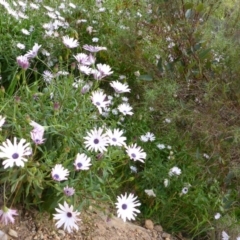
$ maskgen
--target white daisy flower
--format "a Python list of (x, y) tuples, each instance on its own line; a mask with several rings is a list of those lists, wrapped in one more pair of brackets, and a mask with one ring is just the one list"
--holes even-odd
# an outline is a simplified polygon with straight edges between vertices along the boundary
[(50, 54), (46, 49), (42, 49), (41, 52), (42, 54), (46, 56), (50, 56)]
[(20, 68), (21, 66), (21, 68), (26, 70), (30, 65), (30, 63), (27, 57), (25, 56), (19, 56), (15, 59), (17, 60), (17, 64), (18, 64)]
[(69, 6), (74, 9), (76, 8), (76, 5), (72, 3), (69, 3)]
[(166, 123), (171, 123), (171, 119), (167, 118), (165, 120)]
[(33, 121), (32, 122), (31, 120), (30, 125), (34, 127), (34, 129), (30, 132), (31, 136), (31, 138), (35, 143), (36, 144), (38, 145), (44, 143), (45, 139), (43, 138), (44, 134), (44, 127), (37, 123)]
[(73, 87), (77, 89), (78, 88), (84, 84), (84, 80), (80, 79), (79, 80), (75, 80), (75, 81), (72, 85)]
[(118, 106), (118, 110), (124, 115), (133, 115), (132, 108), (128, 103), (123, 103)]
[(138, 77), (141, 75), (139, 71), (135, 71), (137, 72), (134, 72), (134, 74), (137, 78)]
[(89, 150), (97, 152), (98, 151), (102, 152), (107, 151), (106, 147), (108, 146), (108, 138), (107, 134), (103, 133), (103, 129), (101, 128), (97, 129), (96, 128), (87, 133), (87, 135), (89, 135), (83, 138), (87, 141), (83, 142), (86, 144), (86, 148)]
[(102, 77), (104, 77), (112, 74), (113, 72), (112, 70), (111, 72), (111, 67), (109, 65), (105, 64), (102, 64), (100, 63), (96, 65), (97, 69), (101, 74)]
[(95, 37), (93, 39), (92, 37), (92, 42), (98, 42), (99, 40), (99, 38)]
[(124, 102), (128, 102), (129, 99), (126, 97), (122, 97), (122, 101)]
[(146, 135), (145, 135), (149, 142), (150, 141), (154, 141), (155, 139), (155, 135), (153, 133), (149, 132), (147, 132)]
[(205, 159), (209, 159), (210, 158), (208, 154), (204, 153), (203, 156)]
[(78, 170), (88, 170), (89, 168), (92, 164), (91, 163), (90, 164), (91, 160), (87, 155), (83, 153), (84, 154), (80, 154), (78, 153), (74, 163), (74, 165), (77, 171)]
[(172, 176), (177, 176), (181, 174), (181, 169), (175, 166), (176, 167), (174, 167), (169, 170), (169, 174), (170, 178)]
[(91, 81), (88, 82), (82, 87), (81, 92), (83, 94), (87, 93), (87, 91), (88, 93), (91, 88), (93, 84), (93, 82), (89, 82)]
[(56, 74), (56, 76), (65, 76), (69, 75), (69, 72), (65, 71), (58, 71)]
[(106, 10), (106, 8), (102, 7), (98, 9), (98, 12), (105, 12)]
[(220, 213), (216, 213), (214, 217), (216, 220), (220, 219), (221, 215)]
[[(92, 26), (88, 26), (86, 29), (87, 32), (91, 35), (93, 31), (96, 31), (92, 29), (94, 28)], [(92, 47), (94, 46), (84, 45), (87, 46)], [(84, 48), (84, 49), (90, 51), (88, 49)], [(81, 22), (83, 21), (81, 20), (80, 20)], [(92, 52), (92, 51), (91, 50), (91, 52)]]
[(167, 187), (169, 186), (169, 179), (164, 179), (164, 186)]
[(83, 53), (78, 53), (80, 54), (74, 55), (74, 57), (80, 65), (91, 65), (91, 62), (89, 60), (89, 56), (87, 54)]
[(19, 6), (23, 7), (24, 9), (26, 7), (26, 3), (25, 3), (22, 1), (18, 1)]
[(72, 187), (71, 187), (65, 186), (67, 187), (64, 187), (63, 191), (66, 196), (70, 196), (74, 195), (75, 191), (76, 190)]
[(157, 144), (157, 146), (160, 150), (165, 149), (165, 145), (163, 144)]
[(59, 208), (55, 208), (55, 209), (57, 213), (52, 215), (54, 216), (53, 219), (58, 220), (56, 224), (57, 228), (60, 228), (63, 224), (64, 226), (64, 230), (67, 230), (69, 234), (70, 233), (71, 233), (73, 229), (74, 229), (78, 230), (79, 228), (76, 222), (81, 221), (79, 217), (77, 216), (81, 214), (77, 211), (73, 211), (73, 206), (69, 206), (66, 201), (65, 203), (64, 201), (64, 205), (59, 204)]
[(30, 8), (37, 10), (39, 9), (39, 5), (38, 5), (34, 3), (31, 3), (29, 4)]
[(36, 43), (35, 43), (31, 51), (30, 49), (25, 55), (28, 59), (31, 59), (36, 57), (38, 53), (38, 51), (41, 47), (41, 45), (39, 45)]
[(24, 48), (25, 50), (25, 45), (20, 43), (16, 43), (18, 44), (16, 45), (18, 48), (23, 50)]
[(79, 45), (78, 41), (73, 38), (71, 38), (68, 36), (64, 36), (62, 37), (63, 43), (67, 48), (75, 48), (79, 46)]
[(59, 9), (65, 9), (66, 7), (64, 3), (61, 3), (59, 7)]
[(54, 76), (50, 71), (46, 70), (42, 73), (44, 74), (42, 75), (45, 82), (47, 83), (51, 83), (51, 82), (54, 77)]
[(92, 73), (93, 69), (87, 66), (83, 65), (81, 65), (79, 63), (78, 68), (81, 72), (82, 72), (87, 75), (90, 75)]
[(230, 236), (224, 231), (222, 231), (222, 240), (229, 240), (230, 238)]
[(76, 23), (78, 24), (82, 23), (86, 23), (88, 21), (85, 19), (79, 19), (79, 21), (78, 19)]
[(122, 218), (125, 223), (127, 219), (128, 220), (135, 220), (135, 215), (136, 217), (137, 213), (140, 213), (140, 209), (139, 211), (136, 207), (141, 205), (137, 199), (137, 197), (134, 197), (134, 196), (131, 192), (128, 197), (126, 192), (125, 195), (118, 196), (117, 199), (117, 203), (115, 203), (117, 209), (117, 213), (118, 217)]
[(19, 17), (23, 19), (29, 19), (29, 17), (22, 12), (20, 11), (19, 10), (18, 15)]
[(128, 85), (129, 84), (118, 82), (120, 81), (114, 81), (110, 83), (110, 86), (114, 89), (116, 93), (122, 93), (129, 92), (131, 91)]
[(141, 147), (137, 146), (136, 144), (132, 144), (132, 145), (126, 147), (126, 151), (128, 155), (130, 158), (131, 159), (135, 161), (139, 161), (144, 163), (144, 159), (146, 159), (146, 154)]
[(36, 130), (33, 130), (30, 132), (31, 138), (36, 145), (39, 145), (44, 143), (45, 139), (43, 138), (44, 134), (44, 132)]
[(24, 167), (24, 162), (25, 162), (29, 161), (23, 156), (28, 156), (32, 154), (32, 150), (29, 143), (28, 142), (27, 144), (25, 139), (20, 139), (20, 141), (17, 145), (17, 139), (15, 136), (13, 145), (9, 139), (2, 143), (2, 146), (0, 146), (0, 158), (2, 158), (7, 159), (2, 162), (3, 166), (4, 164), (4, 169), (9, 167), (13, 167), (15, 163), (16, 165), (17, 166)]
[(54, 11), (54, 8), (50, 7), (46, 5), (42, 6), (47, 10), (51, 12)]
[(124, 75), (120, 75), (119, 78), (121, 80), (126, 79), (126, 76)]
[(100, 80), (105, 77), (112, 74), (113, 72), (111, 70), (110, 66), (105, 64), (97, 64), (97, 69), (93, 69), (91, 73), (92, 73), (95, 80)]
[(133, 166), (130, 166), (130, 168), (131, 172), (136, 173), (137, 173), (137, 167)]
[(54, 168), (52, 170), (51, 174), (53, 179), (57, 181), (60, 181), (67, 180), (67, 176), (69, 175), (69, 171), (62, 166), (62, 164), (56, 164)]
[(149, 196), (156, 197), (156, 195), (153, 190), (154, 189), (148, 189), (150, 190), (146, 189), (143, 191)]
[(118, 115), (118, 110), (116, 109), (112, 109), (112, 114), (114, 115)]
[(18, 215), (17, 212), (17, 210), (10, 209), (5, 206), (3, 206), (3, 207), (0, 211), (0, 222), (3, 224), (7, 225), (9, 223), (14, 223), (15, 219), (13, 217), (14, 215)]
[(123, 130), (115, 129), (114, 130), (108, 129), (106, 132), (109, 138), (109, 145), (116, 146), (125, 146), (126, 137), (122, 136), (123, 134)]
[(144, 135), (141, 135), (140, 138), (141, 141), (144, 142), (148, 142), (148, 138)]
[(25, 35), (30, 35), (30, 32), (27, 30), (26, 29), (22, 29), (21, 32)]
[(183, 187), (181, 193), (183, 194), (187, 194), (189, 189), (187, 188), (189, 187)]
[(102, 110), (107, 107), (110, 103), (109, 99), (108, 101), (107, 99), (107, 95), (102, 92), (104, 91), (98, 90), (93, 92), (92, 93), (91, 98), (92, 102), (98, 109), (100, 114), (102, 114), (103, 111)]
[(5, 122), (6, 117), (3, 117), (1, 114), (0, 117), (0, 129), (2, 127)]
[(105, 47), (96, 46), (86, 45), (87, 44), (83, 45), (83, 49), (84, 49), (90, 52), (98, 52), (103, 50), (107, 50), (107, 48)]

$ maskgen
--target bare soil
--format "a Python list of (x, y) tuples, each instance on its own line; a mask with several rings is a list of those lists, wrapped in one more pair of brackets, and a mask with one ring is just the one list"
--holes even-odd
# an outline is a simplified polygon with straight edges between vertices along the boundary
[(56, 240), (128, 240), (171, 240), (182, 239), (180, 238), (176, 238), (165, 232), (160, 225), (155, 226), (151, 220), (146, 220), (143, 227), (136, 223), (127, 222), (125, 223), (120, 219), (114, 216), (110, 217), (106, 212), (102, 212), (98, 210), (93, 210), (91, 207), (88, 211), (82, 212), (80, 216), (82, 220), (79, 224), (80, 231), (69, 234), (61, 229), (56, 229), (54, 220), (49, 219), (49, 215), (41, 214), (36, 211), (31, 212), (19, 213), (14, 224), (5, 226), (0, 225), (0, 230), (6, 234), (5, 238), (0, 236), (0, 240), (16, 240), (14, 239), (23, 240), (45, 240), (49, 239)]

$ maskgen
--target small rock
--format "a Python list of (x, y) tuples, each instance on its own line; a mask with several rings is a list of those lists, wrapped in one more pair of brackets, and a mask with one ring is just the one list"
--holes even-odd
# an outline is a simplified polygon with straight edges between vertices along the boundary
[(155, 239), (156, 239), (158, 235), (157, 232), (153, 231), (152, 233), (152, 237)]
[(154, 230), (156, 230), (158, 232), (162, 232), (163, 230), (162, 226), (160, 225), (156, 225), (155, 227), (154, 225)]
[(9, 235), (14, 238), (18, 238), (18, 236), (17, 232), (12, 229), (9, 229), (8, 234)]
[(60, 229), (59, 231), (58, 229), (58, 233), (64, 237), (66, 235), (64, 231)]
[(26, 240), (32, 240), (33, 239), (32, 236), (29, 236), (24, 239)]
[(153, 222), (151, 220), (147, 219), (146, 221), (145, 219), (145, 228), (152, 230), (153, 230), (154, 226)]
[(7, 234), (2, 231), (0, 231), (0, 239), (3, 240), (7, 240), (8, 238)]
[(56, 233), (57, 232), (53, 231), (52, 230), (51, 235), (56, 235)]
[(162, 235), (162, 237), (166, 239), (169, 238), (170, 240), (171, 236), (171, 235), (165, 232), (163, 232)]

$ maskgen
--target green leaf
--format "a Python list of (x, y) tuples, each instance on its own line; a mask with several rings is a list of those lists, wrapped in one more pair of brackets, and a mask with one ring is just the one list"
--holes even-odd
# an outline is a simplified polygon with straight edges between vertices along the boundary
[(163, 72), (163, 69), (162, 58), (160, 57), (157, 64), (157, 67), (160, 72)]
[(201, 4), (197, 5), (196, 10), (198, 12), (202, 12), (204, 10), (204, 6), (203, 3), (199, 3)]
[(202, 60), (208, 58), (210, 56), (209, 52), (210, 54), (211, 48), (209, 48), (204, 50), (203, 50), (199, 52), (199, 58)]
[(152, 81), (153, 79), (151, 75), (140, 75), (139, 78), (141, 80), (148, 81)]
[(193, 7), (193, 3), (188, 2), (184, 4), (185, 9), (191, 9)]

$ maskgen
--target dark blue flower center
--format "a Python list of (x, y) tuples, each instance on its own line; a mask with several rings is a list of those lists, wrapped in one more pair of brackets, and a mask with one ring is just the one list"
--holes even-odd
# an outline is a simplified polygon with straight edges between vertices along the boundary
[(14, 153), (12, 156), (13, 159), (17, 159), (19, 156), (19, 154), (18, 153)]
[(136, 154), (133, 153), (132, 152), (131, 157), (136, 158)]
[(100, 102), (96, 102), (96, 105), (100, 106)]
[(68, 212), (67, 215), (67, 217), (71, 218), (72, 217), (72, 213), (70, 212)]
[(98, 144), (99, 142), (99, 140), (98, 139), (94, 139), (94, 144)]
[(118, 140), (116, 138), (112, 138), (112, 141), (116, 142)]
[(57, 174), (56, 174), (52, 177), (57, 180), (58, 178), (59, 180), (59, 175)]
[(78, 162), (80, 163), (77, 163), (77, 167), (80, 168), (82, 167), (82, 163)]
[(127, 209), (127, 204), (122, 204), (122, 209), (125, 210)]

